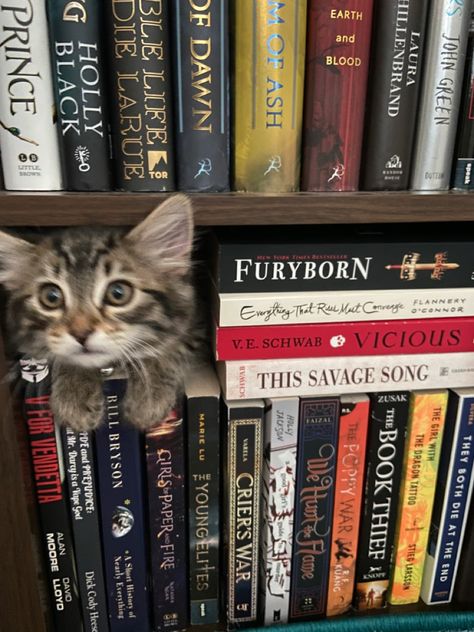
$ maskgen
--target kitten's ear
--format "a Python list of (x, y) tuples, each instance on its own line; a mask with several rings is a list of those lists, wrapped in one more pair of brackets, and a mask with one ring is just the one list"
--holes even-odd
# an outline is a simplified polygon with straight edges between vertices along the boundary
[(34, 245), (22, 239), (1, 231), (0, 232), (0, 283), (10, 290), (15, 288), (22, 284), (23, 277), (22, 272), (25, 268), (25, 265), (32, 256), (35, 249)]
[(146, 257), (152, 265), (158, 265), (162, 268), (166, 267), (180, 274), (185, 274), (189, 267), (193, 240), (193, 213), (190, 199), (181, 193), (168, 198), (140, 223), (129, 232), (125, 239), (129, 242), (140, 255)]

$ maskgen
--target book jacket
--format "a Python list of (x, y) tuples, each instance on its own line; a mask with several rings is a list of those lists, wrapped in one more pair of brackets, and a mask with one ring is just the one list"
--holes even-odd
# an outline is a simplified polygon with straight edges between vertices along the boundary
[(334, 512), (331, 533), (330, 564), (328, 584), (328, 596), (326, 615), (331, 616), (342, 614), (351, 608), (355, 579), (355, 567), (358, 550), (358, 536), (363, 493), (366, 448), (369, 416), (369, 398), (365, 395), (346, 395), (341, 397), (335, 491)]
[(467, 47), (463, 86), (461, 93), (461, 99), (457, 133), (454, 155), (452, 188), (459, 190), (470, 190), (474, 189), (474, 174), (472, 173), (474, 165), (474, 19), (474, 15), (472, 15)]
[(126, 379), (112, 379), (104, 379), (103, 388), (105, 403), (104, 423), (96, 430), (95, 438), (98, 485), (104, 559), (104, 569), (108, 599), (109, 620), (111, 632), (149, 632), (149, 601), (147, 581), (147, 549), (144, 514), (145, 506), (144, 482), (142, 473), (143, 459), (142, 438), (140, 432), (124, 419), (123, 402), (126, 391)]
[(409, 391), (393, 391), (385, 393), (370, 393), (369, 429), (368, 434), (364, 500), (360, 528), (354, 598), (354, 606), (359, 610), (367, 610), (386, 606), (390, 575), (401, 479), (406, 429), (409, 407)]
[(399, 605), (418, 602), (420, 592), (437, 478), (439, 461), (448, 397), (448, 391), (418, 391), (411, 394), (406, 443), (400, 492), (400, 500), (394, 544), (394, 559), (389, 591), (389, 603)]
[(423, 68), (423, 80), (418, 111), (410, 187), (414, 190), (447, 190), (450, 184), (452, 160), (457, 126), (468, 35), (471, 18), (471, 3), (467, 0), (431, 0), (430, 5)]
[(303, 127), (303, 146), (302, 189), (312, 191), (349, 191), (358, 189), (371, 35), (373, 0), (330, 0), (323, 2), (311, 0), (308, 10), (308, 36), (305, 83), (305, 105)]
[(338, 425), (340, 404), (339, 398), (301, 399), (299, 419), (295, 514), (294, 523), (293, 552), (290, 603), (290, 620), (312, 619), (325, 613), (327, 599), (331, 530), (334, 501), (334, 490), (336, 471)]
[(158, 631), (171, 630), (184, 630), (188, 623), (188, 594), (187, 541), (185, 503), (184, 439), (183, 418), (180, 406), (164, 419), (146, 431), (146, 461), (148, 485), (148, 499), (153, 596), (154, 630)]
[(247, 400), (245, 403), (226, 401), (223, 412), (224, 457), (225, 481), (224, 493), (225, 581), (227, 620), (230, 627), (240, 627), (256, 623), (258, 616), (258, 590), (260, 539), (261, 526), (260, 521), (262, 456), (262, 432), (264, 405), (263, 400)]
[(0, 140), (5, 188), (9, 190), (61, 190), (63, 186), (50, 57), (48, 30), (45, 3), (20, 0), (12, 0), (0, 6), (0, 27), (2, 31), (0, 46), (0, 81), (3, 88), (0, 92)]
[(220, 505), (220, 458), (221, 454), (219, 409), (220, 388), (214, 369), (208, 365), (193, 372), (186, 381), (185, 388), (186, 397), (187, 449), (187, 492), (188, 500), (189, 560), (190, 625), (207, 624), (214, 624), (219, 621), (220, 611), (220, 523), (221, 516)]
[(217, 360), (237, 360), (328, 357), (368, 355), (423, 353), (474, 352), (474, 318), (459, 318), (431, 319), (422, 319), (364, 322), (314, 324), (302, 325), (227, 327), (217, 327), (215, 331), (215, 356)]
[(451, 390), (448, 405), (445, 434), (443, 441), (435, 500), (422, 582), (421, 597), (426, 604), (449, 603), (452, 599), (464, 538), (468, 513), (471, 500), (474, 481), (473, 471), (474, 459), (474, 390), (471, 388)]
[(229, 189), (229, 132), (228, 3), (223, 0), (211, 0), (201, 3), (190, 0), (173, 0), (172, 7), (175, 37), (173, 41), (174, 54), (176, 119), (175, 126), (177, 177), (178, 189), (184, 191), (225, 191)]
[(254, 2), (244, 0), (234, 3), (233, 29), (235, 54), (233, 71), (234, 131), (233, 143), (234, 151), (234, 189), (240, 191), (294, 191), (299, 189), (301, 140), (306, 24), (306, 0), (295, 0), (291, 2)]
[(73, 191), (108, 190), (112, 187), (111, 174), (111, 153), (109, 141), (109, 126), (105, 100), (107, 91), (103, 53), (103, 15), (101, 3), (94, 0), (71, 2), (67, 0), (48, 0), (48, 6), (57, 111), (64, 171), (65, 188)]
[(299, 398), (267, 400), (264, 425), (263, 503), (262, 508), (261, 566), (260, 589), (260, 615), (266, 625), (288, 622), (291, 575), (293, 530), (294, 518), (296, 478), (296, 462), (298, 431)]
[(76, 432), (64, 426), (61, 430), (62, 444), (69, 496), (69, 506), (76, 556), (78, 580), (81, 599), (83, 620), (85, 632), (108, 632), (109, 628), (105, 582), (103, 568), (103, 556), (100, 529), (100, 524), (93, 445), (93, 434), (88, 432)]
[(175, 180), (169, 35), (169, 0), (164, 0), (152, 3), (117, 0), (107, 0), (106, 28), (108, 36), (110, 83), (111, 123), (115, 162), (116, 183), (119, 188), (129, 191), (167, 191), (175, 189)]
[(460, 559), (455, 585), (454, 596), (454, 602), (470, 606), (474, 605), (474, 597), (472, 588), (474, 583), (474, 504), (472, 501), (466, 527), (466, 540), (463, 545), (462, 553)]
[(371, 49), (370, 78), (368, 89), (363, 149), (364, 158), (361, 164), (361, 190), (404, 190), (408, 189), (418, 103), (421, 83), (428, 0), (377, 0), (374, 4), (373, 40)]
[(71, 528), (69, 518), (65, 476), (59, 431), (55, 424), (50, 406), (51, 386), (50, 370), (46, 361), (25, 358), (20, 360), (23, 415), (27, 430), (32, 468), (34, 489), (40, 525), (40, 547), (44, 558), (45, 578), (51, 605), (52, 619), (58, 630), (67, 630), (73, 632), (83, 632), (82, 622)]

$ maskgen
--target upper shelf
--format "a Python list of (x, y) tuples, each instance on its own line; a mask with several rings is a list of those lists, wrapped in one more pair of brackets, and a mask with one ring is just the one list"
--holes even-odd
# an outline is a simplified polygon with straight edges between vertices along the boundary
[[(474, 221), (474, 193), (357, 192), (353, 193), (312, 193), (266, 194), (236, 193), (192, 194), (197, 225), (330, 224)], [(59, 226), (87, 224), (132, 225), (144, 218), (167, 194), (159, 193), (127, 193), (123, 192), (103, 193), (34, 193), (0, 192), (0, 226)]]

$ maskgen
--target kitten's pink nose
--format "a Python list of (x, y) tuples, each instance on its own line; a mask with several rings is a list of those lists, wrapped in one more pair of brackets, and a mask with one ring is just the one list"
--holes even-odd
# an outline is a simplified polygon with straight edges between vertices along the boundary
[(92, 330), (87, 330), (89, 331), (73, 332), (71, 330), (71, 335), (83, 346), (84, 346), (89, 336), (92, 332)]

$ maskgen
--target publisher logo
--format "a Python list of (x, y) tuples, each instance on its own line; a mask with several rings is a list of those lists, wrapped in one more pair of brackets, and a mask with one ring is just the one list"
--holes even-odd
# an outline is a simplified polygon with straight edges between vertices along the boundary
[(420, 262), (421, 254), (416, 252), (410, 252), (404, 255), (401, 264), (394, 264), (385, 266), (385, 269), (390, 270), (395, 269), (400, 271), (400, 279), (407, 281), (415, 280), (419, 272), (426, 271), (431, 272), (431, 279), (436, 280), (441, 280), (446, 271), (453, 270), (459, 268), (459, 264), (455, 263), (448, 263), (447, 252), (436, 253), (434, 257), (434, 262)]
[(88, 172), (90, 169), (90, 153), (89, 149), (85, 146), (80, 145), (76, 147), (74, 152), (74, 156), (79, 165), (78, 169), (82, 172)]
[(148, 170), (149, 176), (153, 179), (164, 179), (168, 177), (168, 172), (167, 168), (168, 162), (168, 158), (167, 151), (162, 151), (148, 150), (147, 153), (147, 158)]
[(343, 335), (335, 335), (337, 336), (333, 336), (330, 340), (330, 343), (331, 347), (335, 348), (339, 348), (345, 345), (346, 339)]
[(395, 155), (391, 156), (389, 160), (385, 163), (385, 168), (388, 169), (402, 169), (402, 162), (399, 156), (395, 154)]

